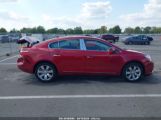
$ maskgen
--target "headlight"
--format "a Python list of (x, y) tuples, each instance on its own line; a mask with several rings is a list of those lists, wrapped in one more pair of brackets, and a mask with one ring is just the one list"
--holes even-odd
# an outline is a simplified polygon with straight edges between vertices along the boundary
[(150, 55), (145, 55), (146, 58), (150, 61), (152, 61), (152, 59)]

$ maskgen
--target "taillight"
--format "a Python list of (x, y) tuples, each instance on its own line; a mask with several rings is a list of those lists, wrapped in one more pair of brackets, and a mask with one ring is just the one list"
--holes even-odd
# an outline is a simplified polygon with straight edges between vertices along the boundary
[(28, 48), (21, 48), (20, 52), (29, 52)]

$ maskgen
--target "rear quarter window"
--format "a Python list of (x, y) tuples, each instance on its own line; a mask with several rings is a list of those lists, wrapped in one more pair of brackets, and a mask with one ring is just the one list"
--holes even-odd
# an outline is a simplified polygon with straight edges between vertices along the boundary
[(49, 46), (49, 48), (55, 49), (59, 48), (58, 43), (59, 42), (53, 42), (55, 43), (50, 43)]

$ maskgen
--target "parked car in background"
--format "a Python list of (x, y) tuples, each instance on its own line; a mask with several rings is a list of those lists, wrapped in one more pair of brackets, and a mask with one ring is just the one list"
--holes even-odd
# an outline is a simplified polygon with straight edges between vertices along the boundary
[(101, 35), (101, 37), (100, 38), (108, 41), (112, 43), (118, 42), (119, 40), (119, 36), (110, 35), (106, 34), (107, 35)]
[(20, 36), (16, 35), (9, 35), (10, 41), (11, 42), (17, 42), (20, 38)]
[(3, 43), (13, 42), (17, 42), (19, 40), (20, 36), (20, 34), (16, 33), (9, 33), (11, 34), (6, 34), (0, 35), (0, 42)]
[[(153, 41), (154, 40), (153, 37), (150, 36), (145, 36), (145, 37), (147, 37), (147, 39), (149, 39), (149, 41)], [(144, 36), (143, 36), (144, 37)]]
[(0, 37), (0, 41), (1, 43), (5, 43), (9, 42), (9, 36), (7, 35), (1, 35)]
[(140, 52), (129, 50), (125, 50), (118, 47), (104, 40), (98, 38), (94, 38), (85, 36), (77, 36), (73, 37), (63, 37), (57, 38), (50, 40), (45, 41), (28, 48), (26, 47), (21, 49), (20, 53), (20, 57), (18, 58), (17, 63), (18, 68), (25, 72), (33, 74), (42, 82), (49, 82), (56, 79), (57, 75), (107, 75), (122, 76), (126, 80), (131, 82), (135, 82), (142, 79), (144, 75), (148, 75), (152, 74), (153, 68), (153, 63), (150, 56)]
[(133, 36), (125, 38), (123, 41), (124, 44), (131, 44), (129, 45), (136, 44), (141, 44), (150, 45), (151, 41), (153, 41), (153, 38), (149, 36), (143, 35), (136, 35), (138, 36)]

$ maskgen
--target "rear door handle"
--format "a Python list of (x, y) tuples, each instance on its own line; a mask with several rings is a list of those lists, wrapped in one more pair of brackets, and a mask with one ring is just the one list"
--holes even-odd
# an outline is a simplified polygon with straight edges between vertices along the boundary
[(58, 54), (55, 54), (52, 56), (57, 57), (62, 56)]

